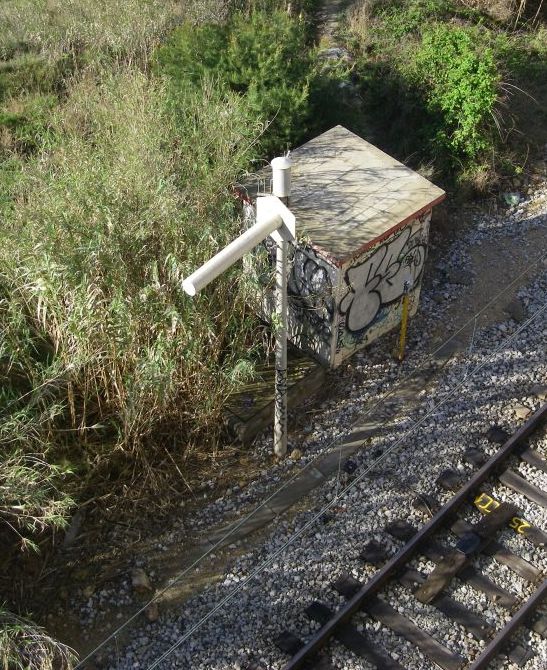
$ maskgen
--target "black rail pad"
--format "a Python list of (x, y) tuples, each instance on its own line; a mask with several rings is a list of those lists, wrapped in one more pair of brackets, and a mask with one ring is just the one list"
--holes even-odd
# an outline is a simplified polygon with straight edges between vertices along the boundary
[(283, 631), (274, 641), (275, 645), (282, 651), (286, 653), (291, 656), (295, 654), (304, 646), (304, 642), (299, 638), (290, 632), (288, 631)]
[(448, 491), (455, 491), (459, 489), (462, 483), (462, 478), (461, 474), (457, 471), (450, 468), (443, 470), (436, 480), (436, 484), (442, 488)]
[(484, 539), (490, 539), (505, 526), (518, 514), (518, 510), (516, 506), (509, 503), (503, 502), (494, 510), (487, 515), (480, 519), (477, 523), (473, 525), (472, 532)]
[[(502, 545), (495, 540), (493, 540), (481, 551), (494, 558), (500, 563), (505, 565), (528, 581), (534, 582), (542, 575), (541, 570)], [(464, 520), (458, 519), (451, 527), (451, 531), (458, 536), (461, 536), (465, 533), (473, 530), (473, 526)]]
[(498, 425), (494, 425), (486, 432), (486, 437), (490, 442), (498, 444), (503, 444), (510, 438), (510, 434)]
[(479, 467), (483, 465), (488, 459), (487, 454), (482, 450), (476, 447), (468, 447), (464, 452), (463, 457), (466, 462), (475, 467)]
[(345, 574), (339, 577), (333, 584), (333, 588), (341, 595), (349, 599), (363, 586), (362, 582), (350, 575)]
[(360, 552), (359, 557), (364, 561), (374, 565), (384, 562), (389, 556), (386, 546), (374, 540), (372, 540), (365, 545), (364, 549)]
[(386, 602), (374, 596), (364, 604), (363, 609), (395, 633), (403, 637), (412, 644), (419, 648), (430, 660), (445, 670), (458, 670), (464, 662), (463, 658), (452, 652), (426, 633), (411, 620), (403, 616)]
[(541, 456), (538, 452), (531, 448), (528, 448), (520, 454), (521, 459), (525, 462), (539, 470), (547, 473), (547, 461), (541, 457)]
[(417, 528), (407, 521), (402, 519), (393, 522), (385, 526), (385, 531), (395, 538), (402, 541), (407, 542), (418, 532)]
[[(447, 596), (440, 596), (430, 604), (452, 620), (457, 622), (469, 632), (478, 640), (485, 640), (490, 637), (494, 629), (482, 618), (455, 600)], [(413, 569), (409, 569), (399, 576), (399, 581), (402, 585), (412, 589), (416, 585), (420, 585), (424, 583), (426, 579), (425, 575), (418, 571)]]
[(466, 543), (466, 553), (457, 549), (449, 553), (440, 561), (429, 575), (424, 583), (415, 593), (417, 599), (423, 603), (430, 603), (444, 591), (453, 579), (469, 561), (471, 556), (484, 548), (490, 542), (492, 537), (512, 519), (516, 512), (516, 508), (512, 504), (503, 503), (488, 515), (472, 526), (472, 530), (463, 534), (462, 539), (479, 537), (478, 541)]
[(506, 651), (506, 655), (509, 660), (518, 667), (524, 667), (528, 662), (535, 654), (531, 648), (527, 646), (515, 645)]
[(507, 470), (499, 476), (499, 481), (516, 492), (524, 496), (531, 501), (547, 509), (547, 493), (531, 483), (515, 472), (511, 470)]
[[(344, 623), (337, 628), (334, 635), (341, 643), (351, 651), (360, 657), (364, 658), (374, 665), (379, 670), (404, 670), (403, 666), (389, 656), (388, 652), (375, 640), (371, 640), (368, 636), (358, 631), (356, 627), (351, 624)], [(333, 617), (334, 613), (329, 607), (322, 603), (316, 601), (306, 609), (306, 614), (312, 619), (323, 625)]]
[(439, 504), (436, 498), (432, 495), (423, 493), (414, 498), (412, 502), (413, 508), (426, 516), (433, 516), (433, 514), (437, 512), (439, 508)]

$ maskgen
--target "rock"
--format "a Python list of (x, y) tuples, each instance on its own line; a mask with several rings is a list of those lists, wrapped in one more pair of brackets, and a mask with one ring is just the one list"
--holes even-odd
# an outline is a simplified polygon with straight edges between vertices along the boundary
[(134, 568), (131, 572), (131, 581), (133, 589), (138, 593), (146, 593), (152, 591), (152, 587), (148, 576), (145, 571), (141, 568)]
[(298, 460), (302, 457), (302, 453), (300, 449), (296, 448), (290, 452), (289, 458), (292, 460)]
[(353, 58), (347, 49), (340, 47), (330, 47), (319, 52), (318, 57), (328, 60), (344, 61), (349, 63), (353, 63)]
[(351, 459), (348, 458), (345, 462), (343, 466), (343, 470), (347, 473), (351, 475), (352, 474), (356, 471), (357, 467), (357, 466), (356, 462)]
[(524, 405), (520, 404), (516, 404), (512, 408), (517, 418), (524, 420), (529, 417), (532, 412), (530, 408)]
[(153, 623), (159, 619), (159, 610), (157, 602), (153, 601), (147, 605), (144, 611), (145, 616), (148, 622)]
[(486, 437), (489, 441), (493, 443), (502, 444), (506, 442), (509, 438), (510, 434), (499, 426), (496, 425), (491, 427), (486, 433)]
[(525, 321), (527, 317), (526, 309), (522, 302), (519, 298), (515, 298), (509, 302), (504, 311), (513, 319), (518, 323), (521, 323)]
[(63, 541), (62, 547), (64, 550), (69, 548), (73, 545), (79, 534), (81, 529), (82, 524), (85, 519), (85, 510), (79, 510), (73, 515)]
[(437, 485), (444, 489), (448, 491), (456, 491), (460, 487), (461, 483), (461, 477), (459, 473), (453, 469), (450, 468), (443, 470), (436, 480)]

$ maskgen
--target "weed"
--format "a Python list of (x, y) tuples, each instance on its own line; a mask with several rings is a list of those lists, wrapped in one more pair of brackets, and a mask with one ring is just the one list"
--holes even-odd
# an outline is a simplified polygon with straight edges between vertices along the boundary
[(44, 630), (26, 618), (15, 615), (5, 609), (0, 602), (0, 666), (5, 669), (16, 670), (68, 670), (73, 667), (76, 660), (76, 656), (73, 650), (48, 636)]

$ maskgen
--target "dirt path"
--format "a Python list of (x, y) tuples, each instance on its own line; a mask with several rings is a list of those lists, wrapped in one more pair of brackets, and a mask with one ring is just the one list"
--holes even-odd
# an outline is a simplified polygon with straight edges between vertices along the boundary
[(324, 49), (340, 46), (337, 37), (337, 33), (343, 24), (346, 11), (350, 7), (355, 4), (355, 0), (323, 0), (322, 4), (318, 12), (318, 42)]

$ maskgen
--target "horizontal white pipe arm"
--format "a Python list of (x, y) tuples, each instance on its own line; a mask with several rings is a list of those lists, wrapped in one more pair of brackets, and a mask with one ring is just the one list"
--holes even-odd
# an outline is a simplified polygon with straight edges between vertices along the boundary
[(259, 244), (273, 232), (283, 226), (283, 218), (278, 214), (272, 214), (271, 216), (261, 219), (184, 280), (181, 287), (188, 295), (193, 296), (226, 270), (244, 255)]

